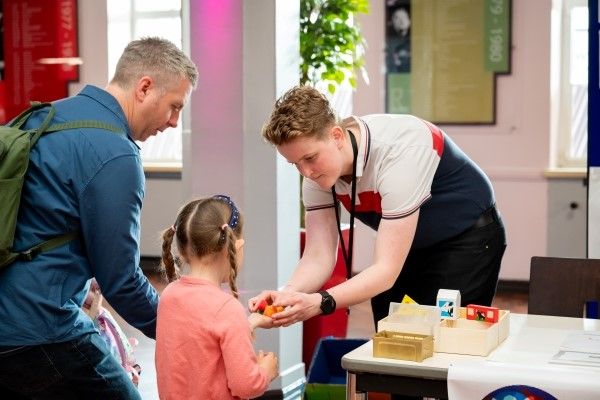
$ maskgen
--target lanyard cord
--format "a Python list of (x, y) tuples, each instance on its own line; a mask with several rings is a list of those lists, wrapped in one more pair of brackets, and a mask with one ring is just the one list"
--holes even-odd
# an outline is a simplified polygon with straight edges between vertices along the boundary
[(353, 151), (353, 163), (351, 184), (350, 215), (350, 223), (349, 234), (348, 249), (346, 249), (344, 240), (342, 235), (341, 226), (339, 206), (334, 185), (331, 189), (334, 203), (334, 207), (338, 231), (342, 249), (342, 253), (346, 266), (346, 275), (347, 279), (351, 279), (353, 248), (354, 224), (355, 209), (356, 203), (355, 199), (356, 195), (356, 172), (357, 166), (358, 148), (354, 134), (352, 132), (348, 131), (352, 145)]

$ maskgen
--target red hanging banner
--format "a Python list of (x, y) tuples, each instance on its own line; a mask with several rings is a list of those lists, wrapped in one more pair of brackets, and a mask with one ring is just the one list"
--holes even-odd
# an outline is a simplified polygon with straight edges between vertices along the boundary
[(0, 103), (4, 112), (0, 111), (0, 122), (5, 123), (28, 106), (30, 101), (52, 101), (68, 96), (68, 82), (77, 80), (79, 76), (78, 65), (81, 61), (78, 57), (77, 36), (77, 0), (2, 0), (3, 19), (4, 71), (3, 70), (0, 92)]

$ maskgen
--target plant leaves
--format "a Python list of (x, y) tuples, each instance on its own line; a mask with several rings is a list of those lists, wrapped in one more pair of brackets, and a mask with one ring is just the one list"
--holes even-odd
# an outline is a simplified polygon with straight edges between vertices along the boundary
[(359, 26), (354, 21), (355, 13), (369, 13), (369, 0), (300, 0), (300, 50), (302, 62), (300, 69), (300, 83), (314, 85), (318, 82), (322, 81), (327, 83), (328, 91), (333, 94), (341, 83), (347, 80), (354, 89), (356, 86), (356, 70), (360, 69), (365, 77), (364, 60), (366, 42), (363, 37)]

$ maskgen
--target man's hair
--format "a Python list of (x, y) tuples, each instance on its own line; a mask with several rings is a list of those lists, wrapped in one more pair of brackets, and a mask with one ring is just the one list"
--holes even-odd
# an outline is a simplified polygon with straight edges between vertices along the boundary
[(289, 90), (275, 102), (274, 108), (268, 120), (263, 127), (262, 132), (263, 138), (275, 146), (287, 143), (299, 137), (309, 137), (323, 139), (326, 134), (326, 128), (338, 123), (337, 115), (324, 95), (311, 86), (296, 86)]
[(195, 89), (198, 76), (197, 68), (187, 55), (168, 40), (156, 37), (147, 37), (131, 41), (124, 50), (117, 64), (115, 74), (111, 82), (127, 90), (142, 77), (146, 75), (154, 79), (159, 89), (166, 89), (179, 78), (186, 78)]

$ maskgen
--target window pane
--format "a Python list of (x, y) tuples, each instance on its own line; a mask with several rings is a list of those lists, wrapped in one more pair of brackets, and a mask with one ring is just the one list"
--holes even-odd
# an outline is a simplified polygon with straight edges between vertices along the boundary
[(587, 123), (588, 101), (587, 84), (585, 85), (573, 85), (571, 95), (571, 138), (569, 152), (569, 157), (575, 159), (587, 159)]
[(158, 11), (181, 10), (181, 0), (134, 0), (135, 6), (135, 11)]
[(181, 34), (181, 17), (175, 17), (173, 18), (140, 18), (136, 20), (135, 33), (136, 38), (147, 36), (157, 36), (169, 40), (181, 48), (182, 39)]
[[(109, 77), (113, 76), (117, 61), (126, 45), (132, 40), (147, 36), (155, 36), (164, 38), (171, 41), (180, 48), (182, 48), (181, 0), (107, 0), (109, 29), (108, 30), (109, 56)], [(181, 117), (176, 128), (169, 128), (156, 136), (150, 138), (144, 142), (138, 142), (141, 148), (141, 154), (143, 162), (182, 162), (182, 122)]]
[(182, 139), (181, 116), (176, 128), (169, 128), (155, 136), (148, 139), (144, 143), (138, 142), (141, 148), (141, 156), (144, 161), (153, 162), (181, 162), (182, 158)]
[(572, 85), (587, 85), (588, 65), (588, 11), (587, 7), (576, 7), (572, 9), (570, 25), (571, 26), (570, 39), (570, 81)]
[(108, 27), (107, 31), (108, 47), (108, 76), (110, 80), (113, 77), (117, 62), (124, 49), (131, 39), (132, 34), (131, 27), (131, 4), (129, 1), (115, 0), (108, 0), (107, 5)]
[(571, 139), (568, 153), (570, 158), (575, 159), (585, 159), (587, 156), (587, 122), (588, 100), (587, 92), (588, 80), (588, 7), (575, 7), (571, 9), (570, 24), (570, 68), (569, 81), (571, 85)]
[(108, 32), (108, 66), (109, 70), (108, 75), (109, 79), (113, 78), (116, 67), (116, 65), (123, 51), (129, 42), (131, 35), (131, 26), (128, 20), (126, 21), (115, 21), (110, 24), (110, 28)]
[(130, 2), (126, 1), (118, 0), (107, 0), (107, 6), (108, 14), (110, 22), (116, 19), (126, 19), (130, 17), (131, 6)]

